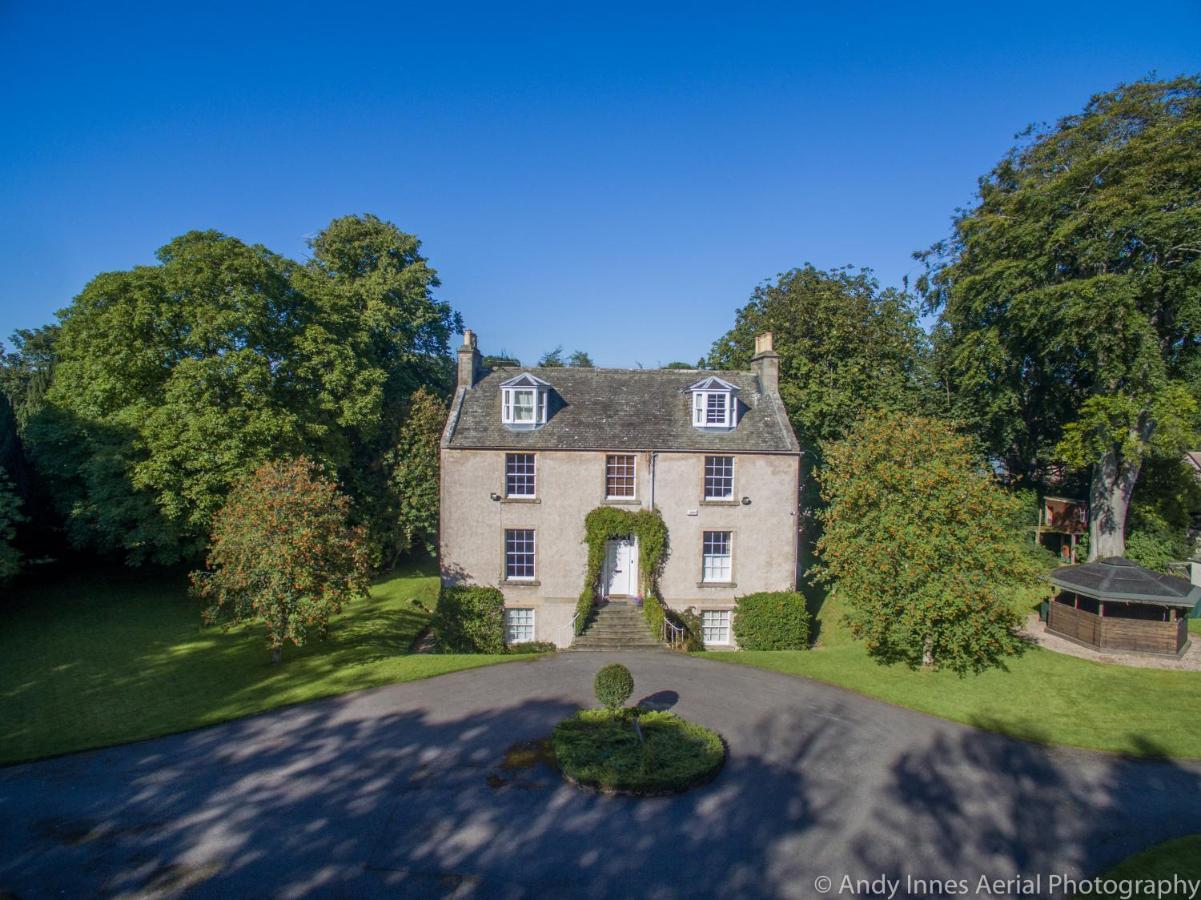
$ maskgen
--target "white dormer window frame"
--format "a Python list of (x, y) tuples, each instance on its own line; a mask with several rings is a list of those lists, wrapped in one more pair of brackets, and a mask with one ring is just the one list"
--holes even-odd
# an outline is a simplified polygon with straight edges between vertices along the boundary
[(502, 424), (518, 429), (534, 429), (546, 424), (548, 408), (549, 383), (528, 373), (523, 373), (501, 384), (502, 397), (501, 410)]
[(689, 387), (692, 397), (692, 425), (699, 428), (719, 429), (734, 428), (737, 423), (737, 387), (713, 375)]

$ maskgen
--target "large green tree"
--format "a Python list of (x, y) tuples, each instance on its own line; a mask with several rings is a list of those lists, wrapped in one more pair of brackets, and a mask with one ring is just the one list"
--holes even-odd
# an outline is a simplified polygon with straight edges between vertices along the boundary
[[(97, 276), (60, 316), (61, 327), (54, 345), (54, 376), (44, 405), (26, 428), (33, 456), (51, 484), (75, 542), (126, 552), (130, 561), (195, 558), (205, 545), (212, 516), (221, 507), (231, 485), (269, 458), (307, 454), (343, 476), (352, 497), (368, 508), (387, 482), (382, 460), (407, 399), (417, 385), (433, 382), (443, 387), (450, 375), (449, 338), (459, 321), (449, 307), (431, 296), (437, 280), (414, 237), (370, 215), (338, 219), (311, 241), (311, 259), (303, 265), (217, 232), (191, 232), (170, 242), (158, 252), (158, 264)], [(372, 535), (376, 546), (389, 542), (389, 535)]]
[(754, 353), (754, 336), (770, 330), (780, 359), (780, 393), (801, 441), (816, 448), (823, 442), (840, 438), (866, 409), (913, 409), (921, 402), (924, 336), (907, 296), (893, 289), (881, 290), (870, 271), (845, 268), (822, 271), (808, 264), (780, 275), (776, 282), (757, 287), (748, 303), (737, 312), (734, 328), (714, 344), (706, 362), (710, 368), (747, 368)]
[(396, 442), (384, 459), (388, 474), (388, 503), (385, 513), (393, 519), (377, 530), (394, 536), (389, 549), (393, 563), (397, 556), (418, 545), (430, 554), (435, 554), (439, 522), (440, 488), (440, 440), (447, 416), (447, 405), (439, 396), (425, 388), (419, 388), (411, 397), (408, 411), (400, 427)]
[(1014, 481), (1037, 484), (1060, 463), (1090, 470), (1090, 555), (1107, 556), (1123, 553), (1127, 511), (1144, 458), (1175, 455), (1197, 439), (1197, 398), (1201, 380), (1201, 80), (1182, 78), (1170, 81), (1140, 81), (1091, 98), (1084, 110), (1045, 129), (1032, 130), (980, 183), (978, 202), (955, 218), (952, 238), (922, 255), (930, 266), (921, 286), (931, 309), (940, 311), (935, 368), (950, 399), (950, 413), (970, 424)]
[(347, 602), (366, 596), (370, 584), (367, 549), (362, 529), (349, 525), (349, 500), (315, 462), (303, 458), (264, 463), (250, 476), (238, 482), (215, 517), (206, 568), (191, 575), (194, 592), (209, 603), (203, 615), (206, 624), (252, 622), (265, 625), (273, 662), (279, 662), (285, 642), (303, 647), (311, 633), (324, 634), (330, 620)]
[(964, 673), (1002, 664), (1005, 657), (1021, 650), (1012, 590), (1035, 582), (1040, 572), (1016, 525), (1021, 515), (1019, 498), (999, 487), (973, 451), (972, 442), (941, 420), (896, 412), (865, 417), (849, 429), (845, 439), (827, 445), (821, 483), (825, 508), (820, 514), (824, 527), (817, 546), (820, 562), (816, 572), (846, 607), (851, 632), (865, 641), (869, 653), (881, 662), (942, 668)]

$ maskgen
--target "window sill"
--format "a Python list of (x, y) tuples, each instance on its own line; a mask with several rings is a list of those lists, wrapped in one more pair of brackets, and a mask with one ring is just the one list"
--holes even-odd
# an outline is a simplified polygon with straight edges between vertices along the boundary
[(737, 583), (732, 581), (726, 582), (700, 581), (702, 582), (697, 582), (697, 588), (723, 588), (728, 589), (737, 587)]
[(521, 497), (502, 497), (501, 502), (509, 504), (540, 504), (541, 502), (540, 498), (536, 497)]
[(508, 578), (502, 580), (501, 585), (515, 587), (538, 587), (542, 583), (537, 579), (506, 579)]
[(742, 505), (741, 501), (737, 499), (726, 500), (710, 499), (701, 500), (700, 506), (725, 507), (736, 507)]
[(601, 501), (603, 505), (619, 506), (628, 505), (632, 505), (641, 506), (641, 501), (636, 498), (605, 498)]

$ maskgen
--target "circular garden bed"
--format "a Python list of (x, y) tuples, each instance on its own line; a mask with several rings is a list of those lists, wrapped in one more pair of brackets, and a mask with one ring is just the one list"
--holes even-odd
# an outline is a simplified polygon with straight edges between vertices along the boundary
[(565, 778), (578, 786), (607, 793), (647, 796), (679, 793), (706, 783), (717, 775), (725, 761), (726, 751), (722, 739), (716, 732), (668, 712), (625, 709), (615, 712), (604, 709), (588, 709), (579, 712), (557, 725), (551, 738), (555, 757)]

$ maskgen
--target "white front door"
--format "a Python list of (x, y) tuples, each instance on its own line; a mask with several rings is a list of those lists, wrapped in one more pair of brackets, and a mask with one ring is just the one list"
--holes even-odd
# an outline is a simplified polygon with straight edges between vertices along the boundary
[(629, 597), (636, 595), (638, 588), (637, 570), (638, 566), (638, 555), (635, 541), (628, 539), (619, 539), (606, 542), (606, 555), (605, 572), (606, 596)]

